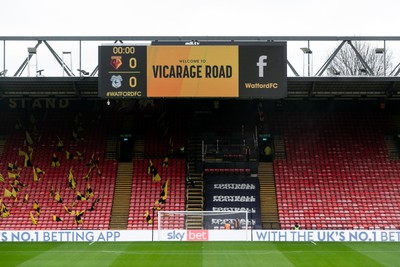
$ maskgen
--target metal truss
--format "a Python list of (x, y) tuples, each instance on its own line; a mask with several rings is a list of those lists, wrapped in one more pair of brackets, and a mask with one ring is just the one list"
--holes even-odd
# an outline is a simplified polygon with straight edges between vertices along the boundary
[[(68, 36), (54, 36), (20, 37), (0, 36), (0, 40), (2, 43), (3, 52), (0, 56), (3, 60), (2, 68), (0, 67), (0, 76), (6, 76), (7, 70), (7, 61), (16, 56), (9, 53), (9, 44), (17, 42), (26, 43), (36, 41), (35, 49), (43, 44), (48, 50), (66, 75), (69, 77), (95, 77), (98, 73), (98, 68), (97, 63), (91, 72), (83, 71), (82, 66), (82, 59), (85, 55), (81, 48), (83, 43), (91, 42), (95, 41), (100, 42), (127, 43), (144, 42), (154, 43), (163, 42), (171, 42), (184, 45), (189, 43), (199, 45), (210, 43), (255, 43), (259, 44), (273, 42), (287, 42), (289, 48), (292, 43), (305, 42), (307, 47), (301, 47), (303, 53), (307, 54), (308, 61), (315, 51), (311, 50), (313, 43), (324, 42), (336, 42), (337, 46), (315, 73), (309, 72), (305, 75), (300, 75), (294, 64), (295, 59), (288, 55), (287, 62), (288, 68), (295, 77), (304, 76), (311, 76), (316, 77), (329, 76), (326, 72), (330, 67), (332, 62), (346, 43), (352, 49), (363, 67), (363, 75), (373, 76), (377, 75), (354, 45), (354, 41), (371, 42), (379, 42), (383, 43), (383, 62), (386, 62), (386, 43), (400, 41), (400, 37), (388, 36), (383, 36), (379, 37), (375, 36), (345, 36), (341, 37), (333, 36), (231, 36), (113, 36), (84, 36), (80, 37)], [(64, 42), (70, 44), (77, 43), (79, 47), (78, 64), (79, 66), (77, 75), (62, 58), (50, 44), (50, 42)], [(27, 66), (32, 57), (32, 54), (28, 54), (12, 76), (17, 77), (23, 77)], [(398, 76), (400, 73), (400, 62), (391, 70), (387, 71), (384, 76)], [(340, 73), (336, 73), (333, 69), (333, 75), (340, 75)], [(399, 54), (400, 51), (394, 51)]]
[[(255, 44), (260, 45), (275, 42), (286, 42), (288, 49), (292, 49), (295, 53), (288, 53), (287, 60), (287, 70), (293, 75), (288, 75), (287, 84), (288, 94), (286, 100), (299, 100), (310, 99), (314, 100), (333, 99), (352, 100), (350, 99), (400, 101), (400, 37), (378, 37), (374, 36), (354, 37), (279, 36), (274, 37), (264, 36), (135, 36), (97, 36), (75, 37), (71, 36), (5, 37), (0, 37), (0, 98), (43, 98), (52, 97), (72, 99), (89, 99), (98, 100), (98, 59), (96, 47), (93, 47), (96, 57), (91, 58), (90, 64), (85, 61), (88, 57), (84, 48), (87, 43), (94, 44), (134, 44), (139, 43), (154, 44), (167, 43), (180, 45), (235, 44)], [(394, 67), (386, 72), (378, 74), (363, 55), (362, 51), (357, 50), (356, 42), (369, 42), (380, 45), (379, 51), (385, 65), (387, 44), (390, 44), (391, 51), (398, 55), (397, 62), (392, 62)], [(28, 75), (30, 62), (36, 54), (38, 48), (49, 52), (50, 57), (53, 61), (53, 68), (62, 69), (62, 75), (40, 75), (43, 69), (37, 70), (38, 75), (34, 77)], [(335, 70), (332, 63), (345, 46), (351, 50), (363, 71), (354, 75), (344, 75)], [(319, 62), (317, 70), (314, 74), (310, 67), (310, 60), (313, 56), (322, 54), (318, 49), (320, 44), (327, 42), (335, 43), (333, 47), (324, 59)], [(76, 71), (60, 54), (66, 52), (60, 50), (60, 44), (66, 45), (66, 50), (74, 50)], [(303, 72), (298, 71), (295, 63), (299, 63), (299, 57), (303, 62)], [(15, 55), (14, 46), (18, 46), (24, 50)], [(14, 69), (8, 67), (11, 63), (15, 64)], [(92, 70), (86, 72), (83, 68)], [(374, 52), (378, 53), (376, 48)]]

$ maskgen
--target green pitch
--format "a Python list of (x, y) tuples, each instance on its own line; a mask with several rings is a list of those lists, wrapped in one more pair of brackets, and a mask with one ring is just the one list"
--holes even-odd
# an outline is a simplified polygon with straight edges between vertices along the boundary
[(311, 267), (322, 266), (359, 267), (376, 266), (400, 266), (400, 243), (336, 243), (266, 242), (118, 242), (116, 243), (0, 243), (0, 266), (4, 267), (15, 266), (43, 267), (47, 266), (58, 267), (62, 266), (85, 267), (120, 266), (139, 267), (143, 266), (156, 267), (195, 267), (199, 266), (214, 267), (226, 267), (243, 266), (247, 267), (282, 266), (304, 266)]

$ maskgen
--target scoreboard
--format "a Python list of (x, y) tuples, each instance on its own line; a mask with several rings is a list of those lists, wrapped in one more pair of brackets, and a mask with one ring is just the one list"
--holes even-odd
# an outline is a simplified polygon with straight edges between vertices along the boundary
[(99, 46), (99, 96), (103, 98), (124, 98), (181, 97), (264, 98), (283, 98), (287, 96), (286, 53), (286, 43), (279, 42), (266, 45), (154, 45), (147, 46), (129, 45)]
[(146, 97), (146, 89), (147, 85), (146, 80), (146, 46), (101, 46), (99, 49), (99, 96), (109, 98), (137, 98)]

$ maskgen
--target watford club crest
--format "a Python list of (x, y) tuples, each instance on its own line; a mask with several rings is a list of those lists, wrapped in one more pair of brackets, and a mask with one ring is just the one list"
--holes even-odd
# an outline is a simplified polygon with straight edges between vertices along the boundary
[(118, 70), (119, 67), (123, 64), (122, 61), (122, 56), (111, 56), (111, 60), (110, 63), (112, 67), (116, 70)]

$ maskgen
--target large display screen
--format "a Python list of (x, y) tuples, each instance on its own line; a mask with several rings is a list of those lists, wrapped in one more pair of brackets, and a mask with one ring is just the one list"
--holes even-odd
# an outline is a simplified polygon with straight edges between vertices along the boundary
[(238, 86), (239, 71), (238, 68), (238, 46), (153, 46), (148, 48), (147, 53), (148, 62), (147, 66), (148, 96), (157, 97), (239, 97)]
[(273, 43), (266, 45), (167, 45), (133, 46), (126, 45), (112, 46), (99, 46), (99, 96), (105, 98), (146, 98), (172, 97), (177, 98), (181, 97), (246, 98), (283, 98), (287, 96), (286, 53), (286, 43)]

